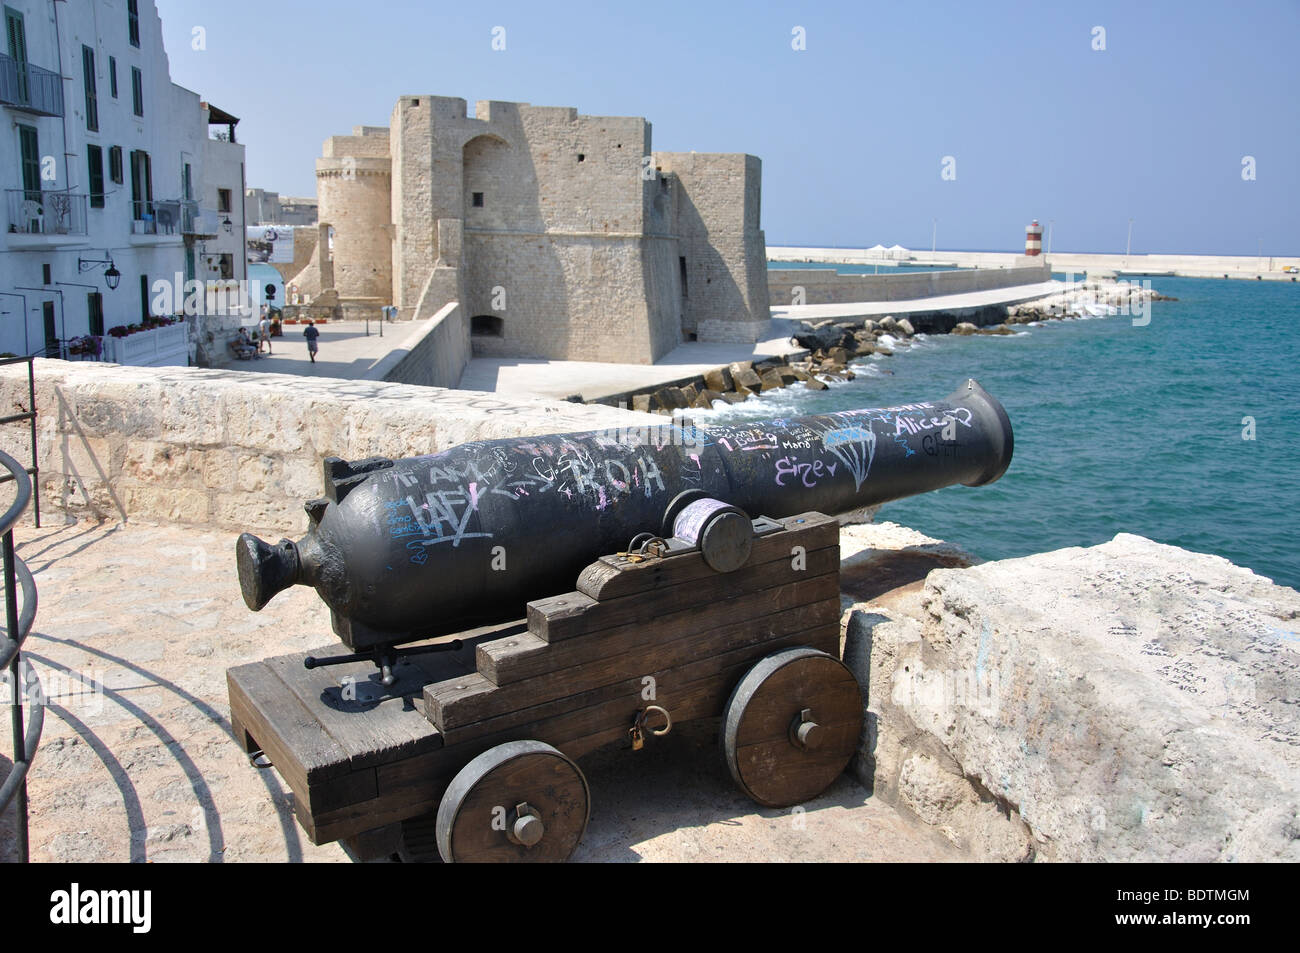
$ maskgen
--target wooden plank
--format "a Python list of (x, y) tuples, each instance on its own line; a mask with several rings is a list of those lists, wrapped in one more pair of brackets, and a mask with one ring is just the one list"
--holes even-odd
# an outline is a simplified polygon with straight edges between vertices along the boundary
[(675, 723), (720, 715), (728, 695), (746, 671), (759, 659), (782, 648), (805, 645), (834, 653), (838, 647), (838, 619), (832, 618), (781, 638), (745, 646), (686, 665), (647, 673), (655, 679), (656, 693), (653, 702), (642, 698), (643, 683), (640, 677), (567, 699), (567, 710), (555, 703), (476, 722), (461, 729), (450, 729), (447, 735), (449, 745), (462, 745), (470, 740), (490, 737), (493, 743), (532, 737), (553, 744), (573, 758), (627, 734), (635, 713), (649, 704), (657, 704), (669, 711)]
[[(580, 575), (576, 590), (593, 599), (603, 601), (656, 590), (717, 576), (717, 571), (708, 566), (698, 552), (664, 559), (654, 559), (635, 564), (617, 556), (606, 556), (585, 568)], [(789, 562), (792, 546), (801, 545), (808, 551), (838, 545), (839, 525), (835, 519), (818, 513), (807, 513), (781, 520), (787, 530), (755, 538), (749, 559), (737, 572), (741, 574), (777, 558)], [(791, 539), (793, 533), (805, 538)]]
[[(661, 614), (665, 605), (681, 608), (707, 605), (730, 595), (766, 588), (785, 578), (792, 578), (804, 575), (791, 567), (790, 550), (801, 543), (802, 534), (790, 533), (771, 537), (786, 540), (787, 556), (758, 566), (729, 573), (711, 572), (710, 576), (658, 589), (651, 593), (635, 594), (599, 602), (582, 593), (572, 593), (528, 603), (529, 633), (546, 642), (558, 642), (622, 625), (649, 622)], [(834, 560), (838, 569), (838, 542), (831, 546), (822, 546), (819, 550), (835, 552)], [(805, 552), (814, 551), (805, 545)]]
[[(648, 627), (626, 626), (610, 631), (602, 631), (558, 642), (547, 642), (529, 634), (481, 643), (475, 652), (479, 675), (500, 686), (561, 669), (637, 650), (650, 645), (678, 637), (681, 633), (668, 621), (675, 617), (670, 615)], [(807, 579), (836, 572), (839, 562), (838, 546), (805, 553)], [(777, 563), (762, 567), (750, 580), (765, 583), (755, 588), (766, 588), (797, 575), (790, 570), (788, 551)], [(698, 625), (705, 626), (712, 624), (708, 612), (695, 616)], [(647, 594), (634, 598), (658, 600), (659, 594)], [(714, 589), (700, 581), (701, 588)], [(714, 573), (715, 580), (724, 578)]]
[[(442, 741), (433, 725), (400, 694), (387, 694), (391, 691), (402, 692), (404, 687), (400, 682), (389, 690), (379, 684), (377, 669), (369, 662), (309, 669), (303, 668), (302, 661), (309, 652), (270, 658), (266, 663), (336, 743), (350, 772), (441, 747)], [(345, 683), (349, 677), (356, 680), (349, 695), (353, 698), (345, 698)], [(419, 691), (420, 679), (415, 679), (407, 687), (412, 691)]]
[(227, 673), (228, 689), (233, 716), (253, 738), (295, 791), (306, 791), (308, 784), (347, 773), (347, 764), (337, 745), (297, 697), (264, 662), (230, 668)]
[(480, 676), (429, 685), (425, 690), (426, 713), (442, 732), (478, 720), (533, 706), (643, 674), (719, 654), (735, 645), (778, 638), (790, 629), (781, 614), (796, 607), (823, 602), (839, 616), (838, 572), (822, 576), (777, 586), (721, 603), (706, 612), (690, 609), (657, 619), (654, 625), (672, 629), (677, 638), (546, 674), (485, 691), (482, 684), (492, 685)]

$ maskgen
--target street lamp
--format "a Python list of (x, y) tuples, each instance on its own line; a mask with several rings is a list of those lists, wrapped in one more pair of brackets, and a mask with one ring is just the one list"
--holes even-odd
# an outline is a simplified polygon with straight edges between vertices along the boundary
[(109, 290), (115, 290), (119, 285), (121, 278), (121, 272), (117, 270), (110, 255), (107, 259), (99, 260), (79, 258), (78, 263), (79, 273), (84, 273), (98, 267), (107, 266), (104, 275), (105, 282)]
[(231, 234), (233, 230), (233, 224), (230, 218), (228, 216), (223, 220), (222, 225), (224, 230), (227, 234)]

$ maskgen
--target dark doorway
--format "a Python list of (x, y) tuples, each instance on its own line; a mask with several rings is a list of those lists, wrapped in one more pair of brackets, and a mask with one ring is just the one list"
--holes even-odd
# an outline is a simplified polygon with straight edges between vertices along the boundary
[(60, 345), (55, 318), (55, 307), (53, 301), (45, 301), (42, 305), (45, 339), (45, 357), (58, 357), (60, 353)]
[(500, 317), (488, 315), (474, 316), (471, 322), (471, 335), (482, 337), (504, 337), (504, 321)]
[(87, 301), (89, 328), (89, 335), (103, 337), (104, 331), (103, 295), (98, 292), (92, 292), (87, 295)]

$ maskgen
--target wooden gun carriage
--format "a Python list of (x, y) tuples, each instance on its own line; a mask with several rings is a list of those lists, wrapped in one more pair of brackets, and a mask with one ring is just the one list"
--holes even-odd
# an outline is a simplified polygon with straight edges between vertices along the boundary
[(719, 716), (722, 753), (739, 788), (760, 804), (783, 808), (816, 797), (842, 772), (858, 745), (864, 714), (859, 686), (840, 660), (838, 522), (816, 512), (776, 520), (755, 519), (748, 558), (731, 572), (715, 571), (700, 551), (607, 555), (583, 569), (574, 591), (528, 603), (526, 619), (440, 637), (463, 645), (460, 651), (409, 655), (398, 662), (391, 687), (367, 661), (305, 669), (306, 654), (287, 655), (231, 669), (227, 677), (236, 738), (250, 755), (273, 764), (293, 791), (295, 815), (314, 844), (343, 839), (362, 857), (398, 850), (407, 860), (428, 857), (434, 844), (447, 861), (554, 861), (569, 857), (585, 832), (590, 792), (576, 759), (607, 744), (640, 747), (640, 739), (686, 721)]

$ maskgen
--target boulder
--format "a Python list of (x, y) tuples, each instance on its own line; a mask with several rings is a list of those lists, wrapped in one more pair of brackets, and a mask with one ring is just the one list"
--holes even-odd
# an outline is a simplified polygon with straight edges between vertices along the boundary
[(796, 369), (788, 365), (775, 369), (785, 385), (801, 379), (800, 374)]
[(737, 392), (721, 393), (721, 399), (728, 404), (734, 404), (743, 402), (746, 398), (746, 395)]
[(720, 399), (721, 395), (717, 392), (706, 388), (700, 392), (693, 404), (694, 407), (700, 409), (711, 409), (714, 401)]
[(904, 318), (897, 322), (897, 330), (901, 333), (907, 336), (913, 336), (916, 332), (913, 325), (908, 319)]
[(880, 330), (892, 333), (898, 331), (899, 325), (897, 320), (891, 315), (880, 319), (877, 326)]
[(836, 327), (832, 322), (816, 327), (811, 326), (807, 322), (803, 322), (793, 335), (794, 339), (799, 346), (810, 350), (828, 348), (838, 345), (845, 333), (843, 329)]
[(772, 369), (766, 369), (761, 376), (761, 390), (766, 391), (783, 388), (784, 382), (778, 370)]
[(850, 615), (844, 658), (866, 682), (873, 716), (859, 766), (881, 799), (904, 806), (982, 859), (1129, 862), (1300, 862), (1300, 593), (1217, 558), (1122, 533), (1109, 542), (962, 568), (929, 570), (922, 588), (892, 605), (860, 603)]
[(653, 405), (656, 409), (669, 411), (689, 407), (689, 403), (680, 389), (676, 387), (664, 387), (655, 391), (653, 395)]
[(717, 393), (729, 392), (734, 388), (731, 374), (727, 367), (718, 367), (707, 371), (703, 375), (706, 388)]
[(642, 412), (649, 412), (651, 408), (652, 395), (646, 394), (632, 395), (631, 402), (632, 410)]
[(828, 385), (823, 381), (817, 378), (809, 377), (804, 383), (807, 389), (818, 391), (823, 391), (828, 389)]
[(951, 333), (958, 335), (968, 335), (976, 333), (978, 329), (975, 325), (968, 322), (959, 322), (953, 329)]
[(682, 398), (686, 403), (682, 406), (690, 407), (695, 405), (699, 392), (694, 384), (687, 384), (678, 388), (682, 394)]
[(827, 359), (833, 364), (846, 365), (851, 357), (845, 348), (839, 347), (835, 347), (828, 351)]
[(747, 388), (749, 392), (755, 392), (761, 388), (761, 381), (759, 375), (755, 372), (751, 363), (745, 361), (744, 365), (733, 364), (729, 367), (735, 389), (740, 392), (743, 388)]

